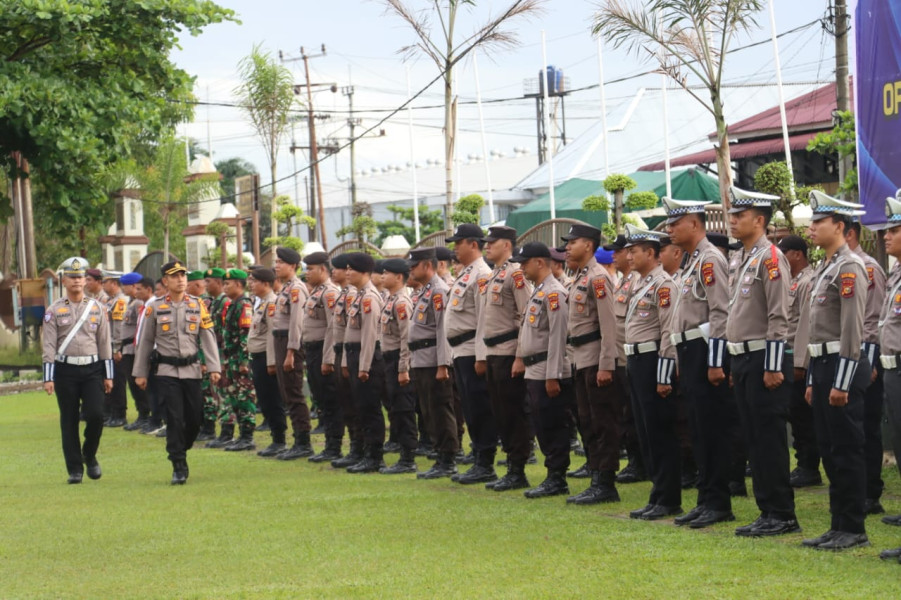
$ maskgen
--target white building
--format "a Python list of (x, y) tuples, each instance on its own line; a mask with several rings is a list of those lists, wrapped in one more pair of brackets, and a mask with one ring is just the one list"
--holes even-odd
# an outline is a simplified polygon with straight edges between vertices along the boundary
[[(206, 234), (206, 226), (216, 218), (220, 208), (219, 202), (202, 201), (190, 205), (188, 211), (188, 226), (181, 232), (186, 242), (186, 254), (185, 259), (189, 268), (199, 270), (205, 270), (208, 266), (206, 259), (212, 249), (216, 249), (216, 241), (214, 237)], [(189, 180), (212, 176), (218, 172), (208, 156), (197, 156), (189, 167)], [(210, 200), (216, 198), (220, 195), (218, 190), (211, 190), (203, 200)]]

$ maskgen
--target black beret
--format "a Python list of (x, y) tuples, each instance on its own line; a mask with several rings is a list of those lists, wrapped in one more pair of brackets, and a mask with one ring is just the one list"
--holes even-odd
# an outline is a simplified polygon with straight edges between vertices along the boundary
[(323, 264), (328, 265), (329, 261), (329, 257), (327, 253), (319, 251), (321, 252), (314, 252), (307, 255), (303, 260), (307, 265), (321, 265)]
[(386, 259), (380, 262), (384, 271), (397, 274), (408, 274), (410, 269), (409, 263), (406, 260), (398, 258), (391, 259)]
[(511, 257), (511, 262), (520, 263), (526, 262), (530, 258), (552, 258), (549, 248), (543, 243), (539, 241), (534, 241), (532, 242), (528, 242), (521, 247), (518, 252)]
[(348, 259), (349, 253), (343, 253), (331, 259), (331, 264), (334, 269), (346, 269), (348, 266)]
[(552, 260), (563, 263), (566, 259), (566, 255), (565, 248), (561, 250), (562, 249), (554, 247), (549, 249), (550, 251), (550, 255)]
[(267, 283), (273, 283), (276, 278), (274, 271), (271, 269), (263, 267), (258, 268), (254, 269), (251, 275), (256, 280)]
[(375, 265), (375, 259), (369, 254), (361, 252), (354, 252), (347, 255), (348, 268), (361, 273), (372, 273)]
[(616, 251), (624, 249), (626, 246), (626, 236), (623, 234), (618, 234), (615, 240), (611, 243), (604, 246), (603, 245), (603, 249), (608, 251), (612, 250)]
[(580, 238), (585, 238), (599, 242), (600, 242), (602, 235), (601, 230), (586, 224), (572, 224), (567, 235), (562, 236), (563, 241), (568, 241)]
[(277, 257), (286, 263), (294, 265), (300, 264), (301, 260), (301, 256), (296, 250), (286, 247), (278, 247), (276, 251)]
[(373, 272), (379, 274), (384, 273), (385, 269), (384, 268), (384, 259), (376, 259), (374, 265)]
[(456, 259), (456, 256), (454, 252), (448, 248), (443, 246), (435, 247), (435, 253), (437, 260), (442, 261), (452, 261)]
[(489, 228), (488, 234), (486, 237), (486, 241), (491, 242), (501, 239), (507, 239), (511, 241), (515, 244), (517, 239), (517, 232), (514, 228), (506, 226), (493, 226)]

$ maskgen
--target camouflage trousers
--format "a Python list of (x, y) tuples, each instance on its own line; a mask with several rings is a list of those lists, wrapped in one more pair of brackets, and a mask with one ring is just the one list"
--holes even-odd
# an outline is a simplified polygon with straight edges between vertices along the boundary
[(256, 412), (256, 402), (255, 393), (250, 373), (241, 373), (239, 369), (241, 365), (228, 364), (226, 368), (226, 381), (224, 386), (219, 389), (222, 400), (220, 412), (220, 422), (224, 424), (237, 422), (242, 431), (249, 428), (252, 432), (255, 426)]
[[(221, 402), (219, 390), (211, 384), (208, 374), (204, 374), (201, 380), (201, 390), (203, 401), (203, 420), (206, 422), (215, 422), (221, 418), (221, 409), (220, 411)], [(235, 421), (233, 415), (222, 423), (229, 424), (234, 424)]]

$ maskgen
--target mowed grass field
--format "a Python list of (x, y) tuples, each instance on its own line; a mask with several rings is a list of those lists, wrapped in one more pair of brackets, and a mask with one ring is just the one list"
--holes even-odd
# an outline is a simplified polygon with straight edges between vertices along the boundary
[[(38, 392), (0, 397), (0, 598), (630, 598), (898, 598), (901, 565), (878, 560), (879, 549), (901, 545), (901, 530), (868, 519), (872, 547), (834, 555), (798, 547), (802, 534), (775, 539), (752, 540), (735, 538), (733, 528), (758, 516), (752, 499), (737, 499), (734, 508), (739, 521), (703, 531), (680, 529), (668, 522), (648, 523), (629, 520), (628, 511), (645, 504), (650, 483), (620, 486), (623, 503), (590, 507), (566, 506), (563, 498), (529, 501), (518, 492), (501, 494), (444, 481), (417, 481), (414, 476), (351, 475), (303, 461), (285, 462), (261, 459), (252, 454), (196, 449), (189, 453), (191, 475), (187, 486), (173, 488), (162, 440), (116, 429), (104, 431), (99, 457), (104, 478), (69, 487), (61, 453), (55, 399)], [(822, 487), (798, 493), (799, 518), (807, 536), (815, 536), (828, 528), (826, 488)], [(888, 491), (882, 502), (890, 512), (901, 512), (901, 488), (896, 471), (885, 469)], [(533, 485), (543, 480), (543, 467), (530, 465), (528, 473)], [(586, 487), (586, 480), (570, 482), (574, 493)], [(686, 509), (694, 504), (693, 491), (682, 500)], [(268, 434), (258, 434), (258, 444), (269, 442)]]

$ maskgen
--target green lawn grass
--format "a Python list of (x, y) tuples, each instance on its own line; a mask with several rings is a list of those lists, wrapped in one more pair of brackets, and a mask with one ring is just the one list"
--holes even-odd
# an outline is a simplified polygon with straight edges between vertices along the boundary
[[(252, 454), (199, 449), (190, 451), (191, 478), (185, 487), (172, 487), (162, 440), (116, 429), (104, 431), (99, 457), (104, 478), (74, 486), (66, 485), (54, 399), (39, 392), (0, 397), (0, 598), (630, 598), (897, 598), (901, 565), (879, 561), (878, 549), (901, 545), (901, 530), (868, 519), (872, 547), (834, 555), (800, 548), (801, 534), (778, 539), (752, 540), (735, 538), (733, 528), (757, 517), (753, 499), (738, 499), (733, 506), (739, 521), (703, 531), (683, 530), (668, 522), (648, 523), (629, 520), (628, 511), (645, 504), (649, 483), (620, 486), (623, 503), (593, 507), (568, 507), (561, 498), (529, 502), (518, 492), (499, 494), (477, 487), (463, 487), (446, 481), (418, 481), (412, 476), (351, 475), (301, 461), (287, 463), (261, 459)], [(823, 487), (798, 493), (799, 518), (807, 536), (818, 535), (828, 527), (827, 496)], [(883, 501), (890, 512), (901, 512), (898, 474), (886, 469), (888, 489)], [(543, 479), (543, 467), (530, 466), (527, 473), (534, 485)], [(575, 493), (588, 484), (581, 479), (570, 484)], [(683, 498), (686, 509), (694, 503), (694, 492)], [(258, 444), (269, 442), (268, 434), (259, 434)]]

